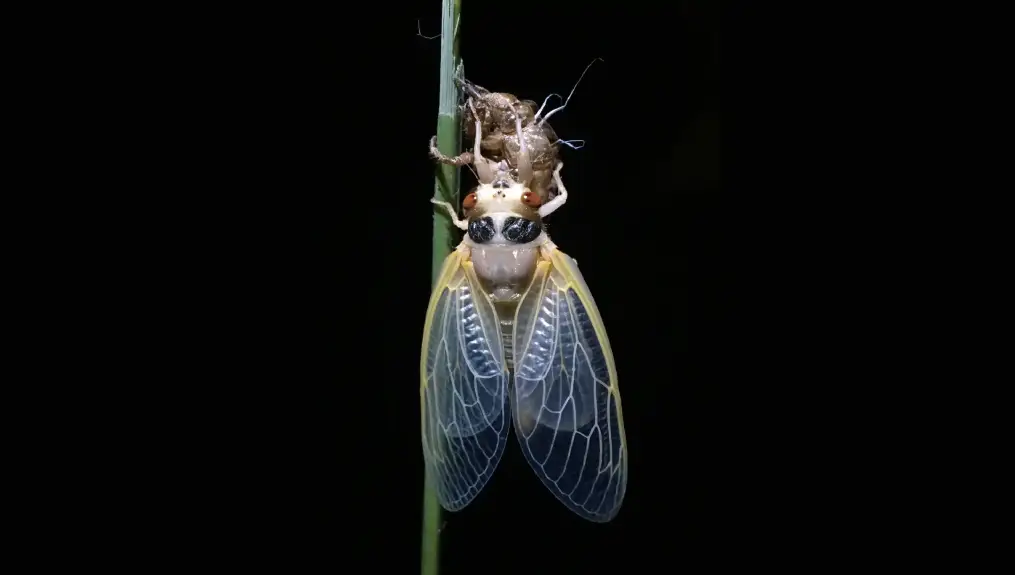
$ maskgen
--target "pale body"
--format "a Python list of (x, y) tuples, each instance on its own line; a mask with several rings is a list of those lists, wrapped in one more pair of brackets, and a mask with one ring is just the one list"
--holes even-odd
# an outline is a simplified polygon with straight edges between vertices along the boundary
[(464, 259), (471, 261), (487, 295), (497, 308), (506, 363), (511, 370), (514, 364), (513, 323), (517, 304), (530, 284), (537, 264), (541, 256), (547, 260), (548, 250), (556, 248), (545, 231), (541, 231), (538, 237), (532, 241), (524, 244), (512, 243), (502, 233), (507, 218), (520, 216), (518, 212), (533, 215), (521, 199), (527, 188), (516, 183), (505, 188), (495, 188), (485, 185), (480, 186), (475, 190), (476, 203), (470, 215), (491, 218), (497, 231), (489, 241), (477, 244), (467, 233), (457, 248), (462, 254)]
[(468, 235), (464, 236), (459, 249), (468, 250), (468, 256), (474, 263), (476, 272), (479, 278), (490, 285), (489, 295), (496, 301), (506, 301), (520, 296), (533, 272), (541, 247), (549, 242), (549, 236), (542, 230), (536, 239), (526, 244), (511, 243), (502, 234), (505, 220), (510, 217), (517, 217), (520, 212), (532, 212), (522, 202), (521, 197), (527, 188), (517, 183), (505, 189), (496, 189), (490, 186), (479, 186), (475, 192), (476, 204), (472, 211), (477, 215), (489, 217), (493, 220), (496, 233), (490, 241), (478, 244)]

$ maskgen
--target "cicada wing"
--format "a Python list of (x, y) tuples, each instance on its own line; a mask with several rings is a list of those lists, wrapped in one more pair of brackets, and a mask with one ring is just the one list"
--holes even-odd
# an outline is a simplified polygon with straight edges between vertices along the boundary
[(560, 501), (577, 514), (592, 521), (605, 522), (611, 520), (621, 507), (627, 484), (627, 451), (615, 363), (601, 318), (587, 286), (572, 259), (554, 248), (549, 257), (539, 262), (532, 283), (518, 305), (514, 324), (515, 370), (511, 399), (515, 427), (525, 456), (540, 479)]
[(503, 453), (509, 428), (506, 393), (508, 376), (496, 310), (480, 286), (471, 262), (465, 260), (457, 250), (446, 258), (443, 269), (433, 290), (426, 317), (421, 354), (421, 401), (422, 443), (427, 473), (432, 476), (441, 505), (450, 512), (462, 509), (481, 491), (493, 473)]

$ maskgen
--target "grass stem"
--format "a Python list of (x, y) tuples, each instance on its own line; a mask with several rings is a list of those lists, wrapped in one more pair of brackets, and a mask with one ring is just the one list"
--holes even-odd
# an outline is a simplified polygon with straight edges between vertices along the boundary
[[(442, 0), (442, 13), (439, 102), (437, 129), (437, 146), (443, 154), (454, 157), (460, 153), (461, 139), (461, 129), (458, 107), (459, 91), (454, 81), (454, 74), (460, 63), (458, 29), (460, 14), (461, 0)], [(441, 527), (441, 509), (431, 477), (427, 473), (424, 491), (421, 567), (421, 575), (439, 575), (439, 538)], [(444, 210), (434, 206), (432, 246), (432, 282), (436, 281), (444, 260), (452, 250), (459, 233)], [(434, 187), (434, 198), (458, 206), (460, 168), (440, 164)]]

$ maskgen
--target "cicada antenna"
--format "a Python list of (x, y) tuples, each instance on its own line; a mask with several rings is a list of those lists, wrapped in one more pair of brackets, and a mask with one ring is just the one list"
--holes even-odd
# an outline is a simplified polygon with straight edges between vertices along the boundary
[(539, 121), (540, 126), (548, 120), (551, 116), (565, 108), (580, 82), (591, 66), (597, 61), (603, 61), (602, 58), (597, 57), (588, 65), (579, 78), (568, 97), (565, 101), (563, 105), (547, 113), (548, 114)]
[(543, 103), (538, 110), (534, 116), (533, 121), (538, 121), (542, 112), (551, 97), (555, 96), (559, 99), (563, 99), (560, 95), (555, 93), (551, 93), (545, 98)]
[(583, 148), (585, 144), (585, 141), (580, 139), (576, 140), (565, 140), (559, 139), (554, 142), (554, 144), (558, 144), (558, 143), (566, 145), (572, 149), (577, 150)]

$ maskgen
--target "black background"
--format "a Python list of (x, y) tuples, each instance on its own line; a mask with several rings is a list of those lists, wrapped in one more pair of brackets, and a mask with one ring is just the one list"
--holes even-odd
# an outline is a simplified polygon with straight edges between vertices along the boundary
[[(585, 148), (562, 152), (570, 201), (547, 222), (554, 241), (578, 262), (601, 307), (619, 367), (631, 453), (629, 489), (622, 511), (613, 524), (595, 525), (575, 517), (541, 486), (512, 440), (492, 483), (464, 512), (443, 516), (442, 566), (445, 573), (499, 572), (572, 573), (623, 565), (630, 560), (664, 564), (705, 562), (724, 530), (725, 503), (717, 482), (725, 469), (718, 385), (724, 362), (721, 321), (730, 311), (720, 246), (729, 217), (723, 213), (720, 169), (719, 10), (705, 3), (681, 2), (651, 10), (589, 4), (580, 7), (534, 2), (463, 5), (461, 50), (468, 77), (478, 84), (541, 102), (550, 92), (567, 96), (588, 64), (598, 57), (553, 125), (562, 138), (585, 140)], [(281, 426), (293, 473), (264, 495), (299, 517), (297, 530), (311, 534), (315, 553), (357, 555), (370, 547), (370, 570), (410, 571), (419, 556), (423, 473), (419, 434), (418, 361), (422, 323), (429, 296), (434, 166), (425, 151), (436, 124), (440, 40), (422, 38), (440, 33), (440, 8), (434, 3), (364, 30), (349, 19), (330, 34), (316, 33), (267, 57), (264, 75), (251, 88), (270, 127), (270, 148), (283, 154), (270, 173), (285, 166), (278, 187), (254, 196), (281, 206), (271, 225), (291, 209), (293, 219), (276, 229), (308, 238), (305, 245), (283, 238), (276, 256), (293, 267), (292, 283), (279, 293), (294, 297), (289, 309), (272, 300), (265, 308), (298, 317), (295, 330), (316, 322), (326, 338), (293, 335), (306, 348), (293, 359), (305, 361), (252, 388), (286, 399), (267, 413), (263, 424)]]
[[(727, 308), (718, 257), (722, 229), (719, 151), (719, 49), (718, 10), (705, 4), (675, 3), (664, 27), (647, 21), (660, 15), (619, 11), (610, 5), (586, 5), (580, 10), (534, 2), (513, 4), (508, 12), (493, 4), (464, 8), (462, 50), (468, 76), (485, 87), (512, 92), (540, 102), (553, 91), (566, 97), (586, 66), (597, 56), (565, 110), (555, 115), (554, 127), (563, 138), (586, 140), (584, 149), (563, 151), (565, 183), (572, 194), (566, 207), (548, 219), (549, 232), (561, 248), (577, 259), (602, 308), (618, 361), (623, 363), (623, 398), (631, 451), (629, 491), (621, 513), (612, 524), (598, 525), (577, 520), (537, 482), (513, 441), (489, 489), (462, 513), (444, 515), (443, 564), (448, 573), (469, 572), (484, 564), (496, 572), (562, 573), (622, 568), (621, 556), (668, 564), (676, 556), (696, 563), (719, 526), (713, 481), (716, 470), (715, 429), (718, 325)], [(416, 40), (414, 82), (432, 94), (437, 41)], [(413, 116), (411, 132), (432, 132), (431, 99), (423, 98)], [(404, 227), (406, 235), (427, 238), (429, 218)], [(532, 28), (522, 25), (513, 41), (511, 14), (531, 14)], [(407, 421), (415, 421), (415, 405), (410, 400), (397, 412)], [(429, 166), (417, 152), (412, 163), (422, 181)], [(405, 457), (419, 467), (414, 436)], [(438, 18), (423, 18), (424, 30), (440, 30)], [(405, 340), (406, 354), (419, 337), (410, 329)], [(425, 264), (426, 243), (420, 242), (417, 261)], [(419, 141), (411, 141), (404, 154), (412, 157)], [(426, 280), (426, 265), (413, 273)], [(478, 21), (502, 29), (495, 34)], [(418, 307), (424, 299), (405, 298)], [(410, 508), (418, 493), (405, 499)], [(408, 307), (402, 313), (420, 315)]]
[[(547, 221), (556, 245), (577, 260), (601, 310), (618, 366), (630, 455), (630, 478), (624, 506), (613, 523), (598, 526), (575, 517), (539, 484), (512, 440), (490, 485), (465, 511), (443, 516), (443, 573), (570, 573), (660, 569), (700, 571), (737, 563), (775, 565), (816, 556), (839, 563), (869, 545), (863, 495), (871, 482), (847, 462), (858, 453), (841, 447), (844, 435), (865, 428), (843, 412), (863, 391), (862, 357), (872, 350), (851, 332), (864, 329), (863, 278), (844, 271), (857, 262), (836, 256), (852, 209), (848, 170), (823, 166), (846, 147), (844, 126), (856, 117), (847, 104), (811, 111), (811, 97), (849, 86), (822, 82), (814, 65), (788, 79), (778, 72), (780, 39), (739, 6), (689, 1), (660, 4), (468, 3), (463, 6), (461, 52), (468, 78), (483, 86), (540, 102), (549, 93), (567, 94), (590, 61), (598, 58), (552, 126), (562, 138), (585, 140), (584, 149), (562, 151), (569, 202)], [(156, 360), (142, 360), (156, 394), (138, 419), (165, 413), (157, 444), (146, 440), (132, 452), (158, 461), (137, 485), (140, 515), (159, 526), (148, 562), (191, 561), (213, 552), (223, 565), (340, 572), (410, 572), (418, 569), (423, 475), (419, 430), (418, 353), (430, 286), (433, 175), (425, 145), (436, 128), (440, 41), (420, 38), (440, 32), (439, 3), (348, 6), (334, 13), (279, 14), (252, 10), (228, 15), (174, 15), (186, 23), (161, 29), (152, 54), (124, 54), (119, 100), (131, 124), (123, 163), (152, 203), (134, 207), (138, 231), (158, 227), (158, 249), (143, 248), (133, 258), (156, 263), (143, 323), (159, 325)], [(843, 136), (833, 143), (808, 137), (819, 131)], [(786, 109), (809, 110), (791, 124)]]

